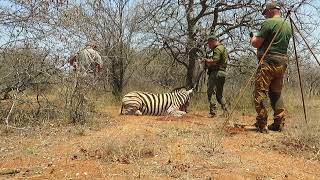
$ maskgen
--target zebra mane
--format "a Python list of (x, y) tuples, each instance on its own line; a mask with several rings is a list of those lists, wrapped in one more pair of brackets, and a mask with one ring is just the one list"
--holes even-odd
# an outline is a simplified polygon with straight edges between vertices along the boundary
[(176, 88), (175, 88), (169, 93), (178, 92), (187, 91), (188, 89), (184, 86)]

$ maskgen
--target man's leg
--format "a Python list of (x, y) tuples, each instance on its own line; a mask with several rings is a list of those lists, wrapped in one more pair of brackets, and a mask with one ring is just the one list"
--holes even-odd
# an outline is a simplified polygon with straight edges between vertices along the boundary
[(255, 81), (254, 99), (256, 112), (257, 112), (256, 122), (256, 126), (259, 131), (263, 133), (268, 133), (267, 124), (268, 113), (267, 108), (267, 91), (269, 90), (269, 86), (271, 82), (271, 70), (269, 66), (269, 65), (262, 64), (258, 69), (256, 74)]
[(287, 66), (288, 65), (279, 65), (274, 67), (276, 75), (275, 73), (275, 78), (271, 81), (269, 93), (269, 97), (271, 102), (272, 109), (274, 110), (274, 122), (270, 125), (268, 127), (269, 130), (276, 131), (282, 131), (284, 127), (285, 121), (285, 110), (283, 100), (281, 94), (282, 89), (283, 85), (283, 76), (286, 70)]
[(216, 98), (219, 104), (221, 104), (221, 106), (223, 110), (225, 115), (228, 115), (229, 114), (225, 99), (223, 96), (223, 91), (226, 77), (226, 73), (222, 71), (219, 71), (217, 77), (216, 90), (217, 88), (216, 97)]
[(209, 113), (213, 118), (216, 114), (216, 100), (213, 98), (212, 97), (216, 92), (215, 93), (216, 85), (216, 78), (217, 72), (213, 71), (212, 70), (209, 74), (208, 83), (208, 87), (207, 91), (209, 106)]

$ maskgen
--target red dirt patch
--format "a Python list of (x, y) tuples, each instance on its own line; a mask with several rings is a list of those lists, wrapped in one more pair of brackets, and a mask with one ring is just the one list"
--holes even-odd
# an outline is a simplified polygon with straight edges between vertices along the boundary
[[(117, 107), (109, 107), (104, 110), (113, 117), (113, 124), (98, 131), (86, 129), (82, 136), (72, 136), (58, 132), (53, 134), (47, 133), (54, 129), (46, 129), (46, 136), (41, 135), (32, 137), (24, 137), (17, 134), (10, 135), (0, 142), (0, 169), (19, 169), (19, 173), (13, 174), (0, 175), (0, 178), (56, 179), (129, 179), (133, 178), (152, 179), (170, 179), (174, 178), (187, 179), (193, 178), (206, 179), (282, 179), (286, 178), (293, 179), (316, 179), (320, 177), (320, 163), (316, 161), (308, 161), (302, 158), (293, 157), (268, 148), (265, 142), (272, 141), (283, 134), (277, 133), (262, 134), (252, 131), (253, 127), (238, 125), (231, 127), (226, 127), (225, 131), (233, 136), (225, 136), (219, 128), (225, 119), (205, 117), (206, 111), (198, 114), (192, 114), (179, 118), (168, 117), (132, 116), (119, 116)], [(251, 124), (254, 118), (238, 116), (241, 124)], [(116, 161), (114, 156), (129, 157), (128, 161)], [(141, 152), (151, 152), (148, 154), (138, 154)], [(113, 152), (112, 156), (104, 152)]]

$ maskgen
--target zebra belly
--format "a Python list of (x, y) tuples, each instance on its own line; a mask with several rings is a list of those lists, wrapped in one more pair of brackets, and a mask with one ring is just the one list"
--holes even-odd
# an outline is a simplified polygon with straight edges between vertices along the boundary
[(159, 109), (158, 111), (154, 111), (154, 107), (148, 107), (144, 105), (143, 105), (141, 109), (140, 110), (144, 116), (145, 115), (159, 116), (166, 115), (167, 113), (167, 109)]

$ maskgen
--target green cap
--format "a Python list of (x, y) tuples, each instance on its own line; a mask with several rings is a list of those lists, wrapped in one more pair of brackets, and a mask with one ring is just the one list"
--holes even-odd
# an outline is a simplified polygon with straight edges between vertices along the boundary
[(280, 5), (276, 2), (269, 2), (271, 3), (267, 3), (265, 7), (265, 9), (264, 9), (262, 14), (265, 15), (266, 11), (268, 10), (275, 9), (279, 9), (280, 11)]
[(207, 40), (209, 41), (210, 40), (218, 40), (217, 36), (215, 35), (212, 35), (208, 36)]

